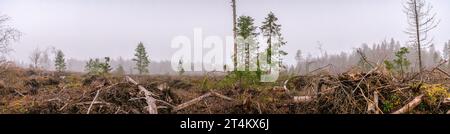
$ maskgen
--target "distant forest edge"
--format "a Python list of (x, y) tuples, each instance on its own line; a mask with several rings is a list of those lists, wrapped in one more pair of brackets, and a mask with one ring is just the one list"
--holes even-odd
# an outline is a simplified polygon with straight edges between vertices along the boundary
[[(312, 56), (312, 54), (298, 50), (295, 55), (296, 63), (295, 65), (289, 65), (285, 64), (283, 70), (285, 73), (292, 74), (297, 74), (301, 75), (319, 68), (329, 65), (331, 66), (329, 71), (334, 74), (342, 73), (349, 70), (351, 68), (357, 66), (361, 66), (361, 56), (358, 52), (359, 49), (366, 56), (368, 61), (373, 62), (373, 64), (379, 63), (380, 64), (387, 60), (392, 60), (395, 58), (395, 54), (402, 46), (406, 46), (412, 52), (406, 54), (406, 58), (411, 62), (411, 66), (405, 71), (412, 72), (418, 72), (418, 61), (415, 47), (410, 45), (403, 45), (394, 39), (389, 40), (385, 40), (371, 45), (367, 44), (363, 44), (358, 48), (355, 49), (351, 52), (342, 52), (338, 54), (328, 54), (326, 50), (320, 50), (320, 54), (317, 56)], [(441, 60), (450, 58), (450, 39), (442, 49), (436, 48), (435, 45), (431, 45), (422, 50), (422, 56), (425, 68), (429, 67), (433, 67), (440, 63)], [(161, 61), (151, 61), (149, 65), (149, 74), (168, 75), (176, 75), (178, 74), (177, 70), (172, 69), (171, 61), (167, 60), (163, 60)], [(122, 65), (126, 74), (138, 74), (138, 70), (134, 69), (135, 63), (132, 59), (124, 59), (120, 57), (118, 58), (113, 58), (110, 62), (113, 72), (117, 69), (119, 65)], [(85, 72), (85, 66), (88, 60), (80, 60), (71, 58), (67, 60), (67, 71), (78, 72)], [(39, 63), (40, 68), (50, 70), (55, 70), (54, 62), (51, 57), (46, 60), (42, 60), (45, 62)], [(185, 75), (203, 75), (206, 71), (204, 72), (186, 72)], [(16, 62), (17, 65), (26, 68), (32, 66), (30, 63), (22, 63)], [(450, 68), (450, 64), (447, 62), (447, 68)], [(202, 63), (194, 63), (198, 65)], [(149, 50), (150, 54), (151, 50)]]

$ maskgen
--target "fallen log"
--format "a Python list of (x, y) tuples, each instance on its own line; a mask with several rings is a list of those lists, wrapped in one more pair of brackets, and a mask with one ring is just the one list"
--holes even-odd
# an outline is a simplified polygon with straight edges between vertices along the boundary
[(142, 86), (140, 85), (134, 80), (131, 77), (127, 76), (126, 77), (127, 81), (128, 81), (134, 84), (135, 85), (137, 85), (140, 91), (143, 92), (145, 96), (146, 102), (148, 106), (146, 107), (149, 114), (158, 114), (156, 103), (156, 100), (151, 96), (154, 96), (154, 94), (149, 91)]
[(404, 114), (410, 111), (420, 104), (422, 101), (423, 96), (425, 95), (422, 94), (416, 97), (410, 102), (406, 105), (400, 109), (392, 113), (393, 114)]
[(209, 92), (203, 95), (193, 99), (189, 101), (182, 104), (178, 105), (172, 109), (172, 112), (175, 112), (183, 109), (197, 103), (198, 102), (206, 98), (211, 96), (215, 96), (223, 99), (231, 101), (235, 99), (233, 99), (231, 98), (220, 94), (216, 92), (212, 91), (210, 92)]

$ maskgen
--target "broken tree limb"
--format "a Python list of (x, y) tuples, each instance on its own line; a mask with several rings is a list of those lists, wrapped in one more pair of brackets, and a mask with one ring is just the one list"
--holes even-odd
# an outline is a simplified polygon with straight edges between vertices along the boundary
[(147, 92), (146, 95), (147, 93), (150, 94), (152, 96), (157, 96), (151, 92), (149, 92), (146, 88), (142, 86), (137, 82), (130, 77), (128, 76), (126, 76), (126, 80), (131, 83), (139, 87), (138, 88), (138, 89), (143, 92)]
[(393, 114), (402, 114), (406, 113), (410, 111), (420, 104), (422, 101), (422, 97), (423, 99), (424, 94), (422, 94), (416, 97), (410, 102), (406, 105), (400, 109), (392, 113)]
[(149, 91), (142, 86), (138, 85), (140, 84), (138, 83), (130, 77), (128, 76), (126, 76), (127, 81), (128, 81), (134, 84), (135, 85), (137, 85), (140, 91), (144, 93), (146, 101), (146, 102), (148, 106), (146, 107), (149, 114), (158, 114), (156, 103), (156, 100), (151, 96), (154, 95), (154, 94)]
[(172, 112), (175, 112), (183, 109), (194, 104), (195, 104), (200, 101), (206, 98), (211, 96), (215, 96), (226, 100), (232, 101), (235, 100), (231, 98), (220, 94), (214, 91), (211, 91), (203, 95), (193, 99), (189, 101), (174, 107), (172, 110)]
[(443, 104), (448, 105), (450, 105), (450, 98), (446, 98), (445, 100), (444, 98)]
[(94, 103), (95, 101), (96, 103), (96, 100), (101, 90), (100, 88), (99, 90), (97, 90), (96, 94), (92, 102), (91, 102), (87, 112), (87, 114), (89, 114)]
[(25, 95), (18, 91), (19, 90), (14, 89), (15, 92), (22, 97), (26, 96)]
[(189, 101), (184, 103), (177, 106), (172, 110), (173, 112), (178, 111), (187, 107), (200, 101), (207, 97), (211, 96), (212, 94), (213, 93), (209, 92), (205, 94)]
[(449, 78), (450, 78), (450, 74), (438, 67), (435, 69), (444, 74)]

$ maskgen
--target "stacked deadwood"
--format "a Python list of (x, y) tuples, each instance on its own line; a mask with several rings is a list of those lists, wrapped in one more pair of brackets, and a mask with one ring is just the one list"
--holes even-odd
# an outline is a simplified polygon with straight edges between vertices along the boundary
[[(375, 67), (375, 68), (366, 73), (359, 71), (351, 71), (335, 76), (328, 76), (323, 80), (323, 75), (309, 76), (302, 76), (305, 77), (310, 77), (295, 83), (295, 81), (290, 82), (297, 86), (300, 85), (300, 90), (312, 90), (312, 93), (302, 95), (293, 97), (293, 102), (303, 107), (300, 111), (300, 113), (321, 113), (342, 114), (346, 114), (350, 113), (355, 114), (386, 114), (384, 113), (400, 114), (411, 113), (415, 108), (421, 104), (428, 105), (424, 101), (431, 97), (428, 90), (422, 88), (429, 88), (418, 82), (412, 80), (404, 82), (400, 79), (394, 77), (383, 68)], [(446, 109), (447, 107), (431, 104), (427, 107), (438, 107), (435, 109)], [(440, 99), (436, 99), (438, 104), (442, 103), (446, 104), (445, 99)], [(429, 111), (431, 113), (440, 113), (441, 110)], [(439, 98), (444, 96), (435, 96)], [(290, 87), (295, 88), (299, 89), (299, 87)], [(427, 110), (422, 107), (422, 110)], [(319, 80), (312, 80), (314, 79), (321, 79)]]

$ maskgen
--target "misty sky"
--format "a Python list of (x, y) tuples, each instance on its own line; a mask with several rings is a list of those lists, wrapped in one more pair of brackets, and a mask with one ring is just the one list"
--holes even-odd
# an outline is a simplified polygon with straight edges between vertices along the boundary
[[(121, 56), (125, 58), (131, 58), (134, 53), (134, 49), (138, 42), (142, 41), (146, 46), (152, 60), (169, 60), (175, 50), (170, 47), (171, 40), (176, 36), (181, 35), (192, 37), (194, 28), (203, 28), (203, 36), (219, 36), (223, 38), (232, 35), (232, 18), (230, 0), (0, 0), (0, 14), (5, 14), (13, 18), (9, 24), (14, 26), (24, 33), (21, 41), (12, 45), (15, 51), (11, 53), (11, 58), (21, 61), (28, 62), (28, 56), (35, 47), (45, 48), (49, 46), (53, 46), (64, 51), (69, 58), (86, 59), (90, 57), (100, 57), (109, 56), (115, 58)], [(279, 19), (279, 22), (282, 26), (282, 32), (288, 44), (285, 48), (289, 54), (287, 58), (287, 63), (293, 63), (296, 50), (300, 49), (306, 53), (310, 52), (314, 55), (318, 52), (317, 45), (319, 40), (323, 45), (323, 49), (331, 53), (337, 53), (343, 51), (348, 52), (364, 43), (372, 44), (387, 39), (394, 38), (403, 44), (408, 40), (403, 31), (407, 26), (402, 4), (403, 0), (237, 0), (237, 7), (238, 15), (248, 15), (254, 17), (256, 25), (260, 25), (266, 15), (272, 10)], [(428, 0), (434, 6), (434, 10), (441, 22), (438, 28), (430, 34), (436, 38), (434, 42), (440, 51), (444, 43), (450, 39), (450, 0)]]

